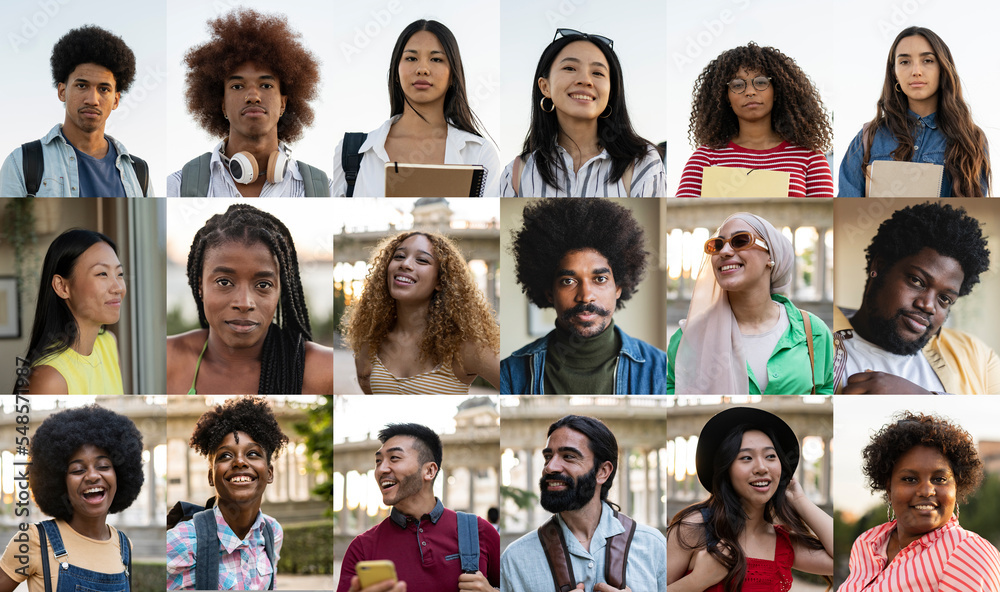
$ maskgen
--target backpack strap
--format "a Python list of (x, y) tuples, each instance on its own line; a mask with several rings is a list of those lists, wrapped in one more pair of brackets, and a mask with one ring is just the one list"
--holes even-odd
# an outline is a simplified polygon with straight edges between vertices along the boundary
[(556, 515), (553, 515), (551, 519), (541, 526), (538, 530), (538, 536), (550, 568), (554, 583), (556, 592), (569, 592), (575, 589), (576, 585), (568, 550), (563, 532)]
[(346, 132), (342, 144), (342, 160), (341, 164), (347, 181), (346, 197), (354, 197), (354, 190), (364, 153), (360, 153), (360, 149), (366, 140), (368, 134), (359, 132)]
[(799, 309), (802, 315), (807, 342), (810, 364), (812, 388), (810, 394), (816, 394), (815, 368), (814, 363), (814, 355), (813, 336), (811, 330), (811, 320), (808, 312), (802, 309)]
[(461, 568), (463, 573), (475, 574), (479, 569), (479, 559), (480, 551), (478, 525), (478, 518), (475, 514), (471, 514), (463, 512), (456, 512), (458, 520), (458, 538), (459, 550), (461, 561)]
[(330, 197), (330, 192), (329, 179), (325, 172), (320, 169), (307, 164), (301, 161), (297, 161), (299, 171), (302, 176), (305, 190), (305, 197)]
[(129, 590), (132, 590), (131, 581), (131, 574), (132, 570), (131, 561), (131, 552), (129, 539), (127, 537), (121, 530), (118, 530), (122, 562), (125, 569), (125, 573), (129, 583)]
[(622, 513), (613, 510), (615, 516), (625, 529), (625, 531), (607, 538), (605, 564), (605, 581), (612, 587), (618, 589), (626, 589), (626, 577), (627, 559), (633, 537), (637, 526), (634, 520)]
[(270, 582), (268, 590), (273, 590), (275, 586), (277, 567), (275, 560), (274, 541), (273, 531), (266, 518), (263, 521), (263, 529), (262, 527), (265, 545), (265, 552), (271, 565), (272, 571)]
[(134, 155), (129, 154), (138, 182), (142, 190), (143, 198), (148, 196), (149, 177), (148, 164), (144, 160)]
[[(211, 153), (207, 152), (186, 163), (182, 169), (182, 176), (179, 193), (181, 197), (206, 197), (210, 183), (211, 173)], [(213, 589), (217, 588), (217, 584), (211, 588)]]
[(631, 197), (631, 186), (635, 163), (634, 164), (634, 160), (628, 167), (624, 173), (622, 179), (626, 193), (626, 197)]
[(192, 521), (195, 527), (196, 539), (195, 590), (217, 590), (219, 586), (218, 582), (219, 568), (219, 553), (220, 543), (218, 537), (218, 530), (213, 510), (205, 510), (194, 515)]
[(513, 161), (512, 176), (512, 185), (516, 197), (520, 197), (519, 185), (520, 179), (520, 172), (524, 163), (520, 155)]
[(34, 197), (37, 193), (40, 187), (44, 171), (44, 160), (41, 140), (36, 140), (22, 144), (22, 170), (25, 182), (26, 192), (26, 197)]

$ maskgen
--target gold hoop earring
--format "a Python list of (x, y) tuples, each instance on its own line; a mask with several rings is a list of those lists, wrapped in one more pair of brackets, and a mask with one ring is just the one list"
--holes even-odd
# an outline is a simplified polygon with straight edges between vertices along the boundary
[[(551, 99), (551, 98), (543, 96), (541, 100), (540, 101), (540, 108), (545, 112), (550, 113), (555, 110), (554, 103)], [(551, 104), (551, 108), (549, 109), (545, 109), (544, 104), (544, 100), (548, 98), (549, 99)]]
[(960, 514), (960, 508), (958, 503), (956, 502), (955, 506), (955, 510), (954, 514), (956, 518), (959, 518)]
[(602, 113), (599, 117), (604, 119), (608, 118), (612, 114), (613, 110), (611, 106), (609, 105), (606, 110), (606, 115), (603, 111)]
[(902, 92), (899, 82), (897, 81), (895, 84), (895, 90), (898, 92)]
[(887, 517), (889, 522), (895, 520), (895, 516), (894, 511), (890, 502), (887, 509)]

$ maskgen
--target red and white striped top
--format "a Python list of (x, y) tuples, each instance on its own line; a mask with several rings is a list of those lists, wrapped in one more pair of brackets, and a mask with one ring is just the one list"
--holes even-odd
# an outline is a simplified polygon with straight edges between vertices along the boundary
[(853, 544), (849, 562), (850, 574), (837, 592), (927, 592), (938, 591), (957, 592), (1000, 591), (1000, 554), (994, 546), (978, 535), (960, 527), (957, 518), (953, 517), (944, 526), (926, 534), (899, 552), (892, 562), (887, 565), (887, 543), (896, 526), (896, 520), (865, 531)]
[(756, 150), (744, 148), (732, 142), (723, 149), (713, 149), (706, 146), (699, 147), (689, 159), (684, 168), (676, 197), (701, 197), (703, 168), (707, 166), (716, 166), (790, 172), (789, 197), (834, 197), (833, 186), (833, 175), (826, 157), (821, 152), (815, 152), (784, 142), (771, 149), (765, 150)]

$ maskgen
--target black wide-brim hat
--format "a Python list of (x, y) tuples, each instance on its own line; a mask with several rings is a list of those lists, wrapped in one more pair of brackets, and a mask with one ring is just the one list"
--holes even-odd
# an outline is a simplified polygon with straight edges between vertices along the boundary
[(706, 423), (700, 434), (696, 451), (696, 468), (698, 477), (705, 489), (711, 492), (715, 470), (713, 461), (722, 442), (736, 427), (744, 424), (752, 428), (767, 428), (773, 433), (784, 453), (785, 459), (793, 474), (797, 467), (800, 455), (798, 439), (792, 429), (781, 418), (767, 411), (750, 407), (734, 407), (719, 412)]

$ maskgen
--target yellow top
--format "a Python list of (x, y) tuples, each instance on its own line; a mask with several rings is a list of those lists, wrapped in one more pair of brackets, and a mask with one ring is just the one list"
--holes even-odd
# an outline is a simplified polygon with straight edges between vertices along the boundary
[(376, 354), (374, 358), (370, 380), (371, 389), (374, 394), (457, 394), (468, 395), (470, 386), (460, 381), (452, 371), (450, 365), (440, 364), (431, 371), (404, 378), (399, 378), (390, 373)]
[(83, 356), (71, 348), (67, 348), (60, 353), (43, 358), (37, 362), (35, 366), (46, 365), (52, 367), (61, 374), (66, 381), (69, 394), (124, 394), (118, 352), (114, 337), (105, 330), (98, 335), (92, 353), (88, 356)]
[[(60, 561), (65, 561), (80, 568), (107, 574), (121, 573), (126, 567), (122, 564), (119, 536), (116, 528), (108, 524), (109, 538), (104, 541), (95, 540), (77, 533), (64, 520), (56, 520), (67, 555), (58, 561), (55, 557), (50, 542), (47, 549), (52, 590), (57, 590)], [(22, 582), (27, 578), (29, 592), (44, 592), (45, 588), (41, 560), (40, 542), (36, 526), (30, 523), (26, 531), (16, 531), (0, 559), (0, 567), (6, 575), (16, 582)]]

